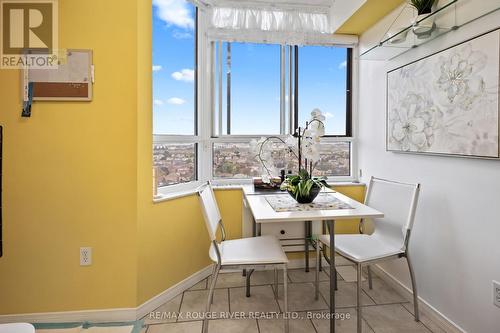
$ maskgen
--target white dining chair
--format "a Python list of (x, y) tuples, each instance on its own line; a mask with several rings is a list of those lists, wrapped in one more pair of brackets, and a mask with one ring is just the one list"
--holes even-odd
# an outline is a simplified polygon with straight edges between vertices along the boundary
[[(413, 225), (420, 189), (420, 184), (408, 184), (379, 178), (371, 177), (368, 190), (365, 199), (365, 204), (384, 213), (384, 217), (374, 219), (374, 231), (371, 235), (363, 234), (363, 219), (360, 225), (360, 234), (353, 234), (335, 235), (335, 252), (357, 265), (357, 322), (358, 332), (361, 332), (361, 280), (362, 266), (367, 266), (368, 270), (369, 288), (372, 289), (372, 279), (369, 265), (383, 261), (404, 257), (407, 261), (412, 284), (414, 304), (414, 311), (415, 321), (419, 321), (417, 289), (414, 272), (411, 262), (408, 249), (411, 232)], [(317, 248), (317, 268), (320, 259), (320, 245), (330, 247), (330, 240), (328, 235), (320, 235), (318, 238), (319, 242)], [(316, 271), (316, 299), (319, 293), (319, 272), (318, 267)]]
[(8, 323), (6, 324), (0, 324), (0, 333), (35, 333), (35, 329), (33, 325), (28, 323)]
[[(265, 266), (274, 266), (275, 270), (275, 289), (276, 297), (278, 294), (276, 269), (280, 268), (283, 269), (284, 285), (284, 306), (283, 317), (285, 321), (285, 332), (289, 333), (287, 270), (288, 259), (280, 244), (279, 240), (274, 236), (270, 235), (230, 240), (226, 240), (225, 230), (216, 200), (211, 185), (207, 183), (200, 188), (198, 192), (204, 218), (211, 242), (209, 250), (209, 257), (214, 262), (206, 310), (207, 315), (209, 313), (213, 299), (214, 290), (218, 275), (221, 269), (253, 269)], [(202, 333), (208, 332), (208, 319), (206, 315), (204, 316)], [(217, 232), (220, 227), (221, 233), (221, 241), (217, 242)]]

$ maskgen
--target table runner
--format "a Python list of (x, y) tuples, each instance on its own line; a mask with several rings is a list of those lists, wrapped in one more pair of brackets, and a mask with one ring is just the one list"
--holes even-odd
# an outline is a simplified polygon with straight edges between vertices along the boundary
[(312, 203), (306, 204), (301, 204), (294, 200), (291, 196), (287, 195), (270, 195), (266, 196), (266, 200), (276, 212), (306, 211), (317, 210), (325, 210), (348, 209), (353, 209), (350, 205), (336, 198), (333, 194), (329, 193), (320, 193)]

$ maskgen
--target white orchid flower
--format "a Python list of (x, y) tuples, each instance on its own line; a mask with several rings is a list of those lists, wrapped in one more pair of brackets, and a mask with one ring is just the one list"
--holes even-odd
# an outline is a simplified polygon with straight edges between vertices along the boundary
[(288, 135), (285, 140), (285, 144), (289, 147), (295, 147), (297, 144), (297, 139), (291, 135)]
[(266, 184), (269, 184), (271, 181), (271, 179), (269, 175), (268, 174), (264, 174), (260, 177), (262, 178), (262, 182)]
[(321, 116), (322, 114), (321, 110), (317, 108), (315, 108), (311, 113), (311, 117), (314, 118), (317, 116)]
[(310, 128), (310, 129), (305, 130), (303, 134), (303, 137), (308, 138), (310, 138), (316, 135), (314, 129)]
[(303, 156), (310, 162), (316, 162), (320, 160), (320, 155), (318, 149), (317, 149), (314, 147), (308, 147), (304, 149), (303, 150)]
[(326, 119), (322, 112), (318, 109), (314, 109), (311, 113), (311, 120), (318, 120), (323, 122)]

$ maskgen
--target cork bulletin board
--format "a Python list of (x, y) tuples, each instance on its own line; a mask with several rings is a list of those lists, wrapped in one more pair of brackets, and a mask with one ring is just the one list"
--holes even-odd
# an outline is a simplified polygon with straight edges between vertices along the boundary
[(60, 58), (57, 69), (28, 69), (27, 77), (24, 81), (33, 82), (33, 101), (92, 101), (93, 68), (92, 55), (92, 50), (87, 50), (67, 49)]

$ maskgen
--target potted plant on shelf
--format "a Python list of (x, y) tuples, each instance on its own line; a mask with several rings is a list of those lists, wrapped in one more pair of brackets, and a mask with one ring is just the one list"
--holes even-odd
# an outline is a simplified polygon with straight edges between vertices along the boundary
[(297, 160), (298, 164), (298, 172), (295, 174), (290, 174), (286, 176), (281, 184), (280, 188), (287, 191), (298, 203), (311, 203), (319, 193), (323, 187), (327, 186), (326, 177), (313, 177), (312, 175), (316, 166), (320, 159), (319, 147), (320, 143), (320, 138), (325, 134), (324, 122), (325, 118), (319, 109), (314, 109), (311, 113), (311, 119), (305, 125), (305, 127), (299, 127), (293, 136), (289, 136), (285, 139), (276, 136), (264, 137), (257, 141), (252, 139), (251, 147), (255, 154), (263, 169), (262, 182), (266, 183), (270, 183), (274, 177), (273, 173), (276, 173), (272, 152), (269, 148), (269, 143), (276, 142), (286, 145), (287, 151), (291, 157)]
[(410, 0), (409, 3), (412, 6), (417, 10), (417, 14), (419, 15), (423, 15), (432, 13), (438, 1), (434, 0)]
[(437, 6), (438, 0), (409, 0), (409, 4), (416, 9), (417, 15), (414, 20), (413, 25), (413, 31), (417, 38), (422, 39), (430, 37), (430, 36), (436, 27), (433, 17), (425, 22), (420, 22), (423, 20), (430, 14), (435, 11)]

